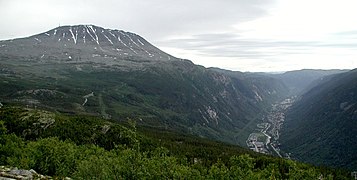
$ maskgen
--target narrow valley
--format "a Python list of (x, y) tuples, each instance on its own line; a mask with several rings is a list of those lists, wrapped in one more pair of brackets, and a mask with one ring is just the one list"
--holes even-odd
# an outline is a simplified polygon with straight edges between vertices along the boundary
[(295, 97), (290, 97), (280, 102), (273, 104), (271, 109), (269, 113), (265, 116), (259, 124), (257, 124), (257, 128), (251, 133), (246, 141), (247, 146), (252, 150), (259, 153), (276, 155), (280, 157), (285, 157), (289, 158), (289, 154), (282, 154), (279, 147), (280, 143), (279, 144), (280, 131), (285, 119), (285, 113), (288, 108), (293, 104)]

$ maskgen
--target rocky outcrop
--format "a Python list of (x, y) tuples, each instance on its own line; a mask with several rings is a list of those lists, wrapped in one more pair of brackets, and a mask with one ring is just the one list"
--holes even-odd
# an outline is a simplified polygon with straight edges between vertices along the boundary
[[(49, 176), (42, 175), (37, 173), (35, 170), (31, 169), (29, 170), (19, 169), (16, 167), (11, 168), (3, 166), (0, 166), (0, 180), (19, 180), (17, 179), (26, 180), (39, 180), (56, 179)], [(70, 180), (71, 178), (66, 177), (65, 180)]]

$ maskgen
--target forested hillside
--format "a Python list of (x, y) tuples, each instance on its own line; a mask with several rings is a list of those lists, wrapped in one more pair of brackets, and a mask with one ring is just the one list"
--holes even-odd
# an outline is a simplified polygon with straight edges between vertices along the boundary
[(350, 179), (349, 172), (313, 166), (296, 162), (291, 160), (280, 159), (250, 152), (235, 146), (182, 135), (171, 134), (167, 132), (151, 133), (152, 129), (139, 128), (131, 121), (127, 124), (119, 124), (98, 118), (85, 116), (66, 116), (41, 110), (8, 107), (0, 109), (0, 165), (14, 166), (27, 169), (31, 168), (40, 173), (60, 178), (65, 176), (77, 179), (115, 179), (119, 178), (132, 179), (221, 179), (316, 179), (322, 177), (328, 179)]
[(356, 140), (357, 136), (357, 70), (355, 69), (346, 73), (335, 75), (328, 78), (328, 80), (322, 82), (303, 95), (300, 100), (295, 103), (287, 114), (286, 121), (284, 125), (281, 140), (283, 150), (292, 153), (292, 157), (299, 160), (320, 165), (324, 165), (348, 168), (355, 171), (357, 167), (357, 156), (356, 152), (357, 146)]

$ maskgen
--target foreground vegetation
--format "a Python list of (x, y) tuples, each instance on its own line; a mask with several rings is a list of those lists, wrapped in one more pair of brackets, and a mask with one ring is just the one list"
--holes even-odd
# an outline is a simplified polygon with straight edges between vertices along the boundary
[(313, 166), (289, 160), (275, 158), (250, 152), (239, 147), (178, 134), (162, 131), (154, 131), (149, 128), (137, 128), (130, 119), (128, 124), (118, 124), (101, 119), (83, 116), (67, 116), (44, 111), (10, 107), (0, 109), (0, 164), (28, 169), (33, 169), (40, 173), (57, 177), (72, 177), (76, 179), (200, 179), (317, 179), (321, 177), (325, 179), (350, 179), (349, 173), (344, 171)]

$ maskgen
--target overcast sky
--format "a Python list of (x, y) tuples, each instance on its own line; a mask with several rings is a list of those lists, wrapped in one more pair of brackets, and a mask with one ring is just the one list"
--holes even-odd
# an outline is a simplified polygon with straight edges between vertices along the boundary
[(322, 69), (350, 69), (357, 68), (357, 0), (351, 0), (0, 0), (0, 40), (24, 37), (47, 31), (60, 25), (92, 24), (106, 28), (117, 29), (137, 33), (161, 49), (177, 57), (191, 60), (195, 63), (208, 67), (218, 67), (226, 69), (242, 71), (283, 71), (307, 68)]

